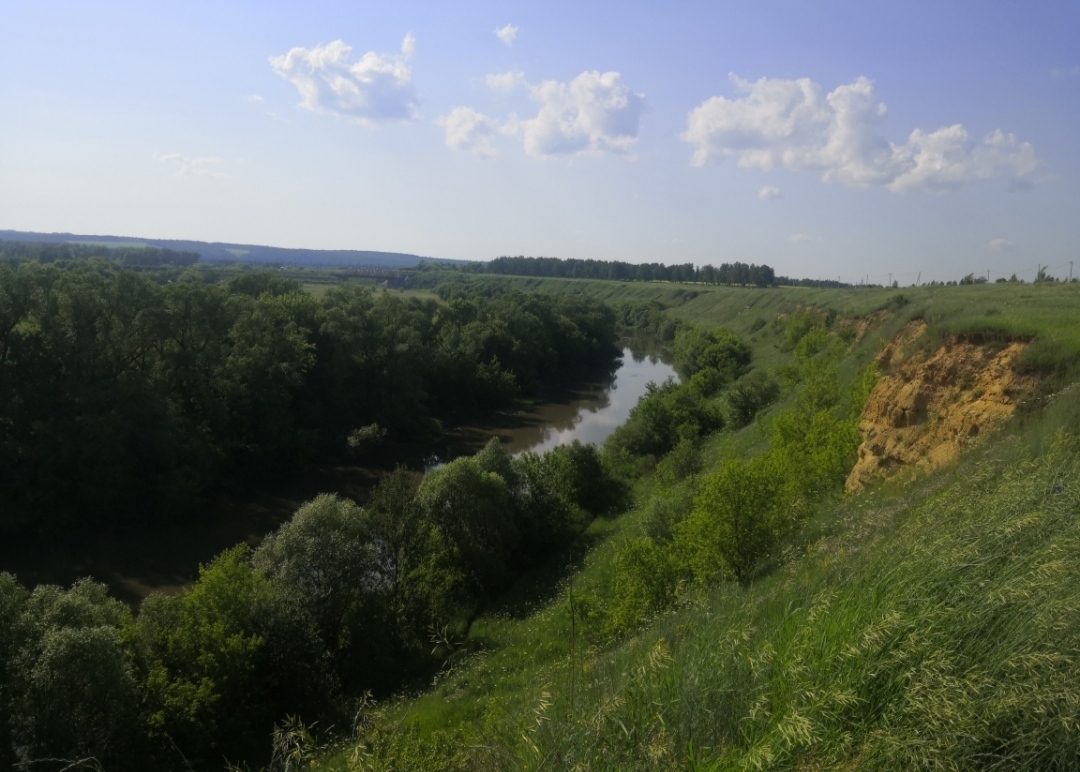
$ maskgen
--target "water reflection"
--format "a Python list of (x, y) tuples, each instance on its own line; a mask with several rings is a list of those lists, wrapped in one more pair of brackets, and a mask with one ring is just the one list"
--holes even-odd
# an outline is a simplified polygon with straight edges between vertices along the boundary
[(554, 400), (483, 425), (466, 427), (460, 430), (458, 440), (441, 456), (430, 459), (427, 469), (438, 467), (449, 457), (474, 452), (493, 436), (497, 436), (507, 452), (515, 456), (527, 450), (541, 453), (575, 440), (600, 444), (628, 418), (630, 411), (644, 394), (649, 383), (661, 383), (671, 376), (677, 378), (670, 355), (652, 339), (623, 339), (621, 364), (610, 373), (563, 394)]

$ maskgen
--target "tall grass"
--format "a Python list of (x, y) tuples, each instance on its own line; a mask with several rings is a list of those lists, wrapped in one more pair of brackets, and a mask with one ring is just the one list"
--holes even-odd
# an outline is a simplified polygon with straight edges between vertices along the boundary
[[(697, 769), (759, 769), (787, 767), (1070, 769), (1080, 763), (1080, 604), (1080, 458), (1075, 440), (1059, 436), (1048, 453), (1019, 460), (1006, 443), (953, 471), (913, 491), (861, 496), (840, 509), (838, 533), (801, 545), (798, 556), (769, 580), (744, 589), (731, 583), (696, 598), (617, 650), (570, 665), (532, 684), (531, 702), (473, 725), (467, 765), (474, 768)], [(578, 681), (574, 696), (564, 686), (572, 668)]]

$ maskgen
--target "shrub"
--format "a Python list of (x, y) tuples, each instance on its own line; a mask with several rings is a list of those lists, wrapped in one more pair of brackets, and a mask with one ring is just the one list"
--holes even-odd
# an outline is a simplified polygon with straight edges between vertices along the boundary
[(731, 575), (741, 582), (749, 579), (758, 562), (772, 550), (779, 534), (778, 509), (782, 486), (781, 470), (773, 455), (766, 453), (748, 461), (728, 460), (716, 472), (705, 479), (695, 500), (692, 512), (676, 529), (675, 547), (697, 582), (705, 582)]
[(676, 528), (686, 517), (692, 509), (697, 488), (693, 479), (680, 484), (674, 485), (651, 497), (644, 507), (644, 530), (649, 537), (659, 542), (670, 542), (674, 537)]
[(761, 370), (755, 369), (735, 382), (726, 393), (724, 399), (724, 415), (726, 424), (733, 427), (741, 427), (750, 423), (760, 410), (772, 403), (778, 398), (780, 389), (778, 383)]
[(679, 580), (679, 570), (670, 553), (647, 538), (637, 538), (627, 542), (618, 551), (615, 562), (614, 606), (609, 622), (611, 632), (618, 633), (630, 631), (657, 613), (670, 606), (676, 597)]
[(715, 369), (729, 381), (739, 376), (751, 362), (751, 350), (735, 333), (725, 329), (705, 330), (685, 324), (675, 335), (674, 354), (676, 365), (687, 378), (693, 377), (696, 373), (707, 368)]
[(655, 473), (655, 480), (660, 487), (669, 489), (681, 481), (700, 472), (703, 464), (702, 456), (696, 442), (692, 439), (684, 438), (658, 463)]
[(826, 317), (819, 309), (809, 307), (801, 309), (786, 319), (783, 323), (783, 330), (785, 346), (789, 350), (795, 350), (804, 337), (817, 330), (826, 330)]

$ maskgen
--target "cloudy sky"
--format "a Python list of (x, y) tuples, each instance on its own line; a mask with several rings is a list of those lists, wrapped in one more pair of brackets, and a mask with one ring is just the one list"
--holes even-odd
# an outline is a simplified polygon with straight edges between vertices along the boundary
[(242, 242), (296, 247), (370, 249), (469, 259), (511, 254), (692, 263), (766, 262), (785, 275), (873, 281), (958, 278), (969, 272), (1033, 277), (1039, 263), (1064, 277), (1080, 245), (1080, 2), (1056, 2), (769, 2), (407, 2), (68, 2), (0, 0), (0, 228)]

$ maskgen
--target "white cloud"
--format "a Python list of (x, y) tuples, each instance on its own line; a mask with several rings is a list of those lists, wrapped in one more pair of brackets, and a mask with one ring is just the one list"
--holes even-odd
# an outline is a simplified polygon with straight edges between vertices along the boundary
[(265, 99), (260, 95), (254, 93), (244, 97), (245, 101), (255, 104), (262, 103)]
[(498, 93), (509, 95), (515, 91), (520, 87), (527, 85), (525, 79), (524, 73), (519, 71), (509, 71), (504, 73), (489, 74), (485, 76), (484, 80), (489, 89)]
[(1014, 244), (1008, 240), (1003, 238), (996, 238), (991, 240), (984, 245), (984, 248), (994, 251), (999, 251), (1008, 252), (1015, 251), (1016, 248)]
[(699, 166), (734, 155), (740, 168), (812, 170), (821, 172), (825, 182), (837, 182), (853, 187), (880, 185), (894, 191), (917, 189), (941, 191), (975, 180), (1004, 177), (1020, 182), (1039, 166), (1033, 147), (998, 129), (978, 144), (960, 124), (930, 132), (914, 129), (904, 145), (896, 145), (883, 138), (880, 127), (887, 108), (876, 99), (872, 82), (863, 76), (826, 94), (818, 84), (805, 77), (797, 80), (765, 79), (753, 82), (730, 76), (741, 97), (732, 100), (716, 95), (689, 112), (687, 128), (680, 138), (696, 147), (691, 164)]
[(495, 123), (486, 116), (469, 107), (456, 107), (448, 114), (439, 118), (434, 122), (446, 130), (446, 145), (453, 150), (471, 153), (479, 157), (491, 157), (497, 154), (491, 142), (495, 132)]
[(802, 233), (790, 235), (789, 237), (789, 241), (794, 244), (805, 243), (811, 241), (812, 239), (809, 235)]
[(583, 73), (568, 83), (550, 80), (530, 87), (531, 98), (541, 105), (536, 118), (518, 122), (526, 152), (533, 157), (605, 153), (628, 154), (637, 141), (640, 115), (645, 109), (644, 95), (632, 92), (622, 83), (620, 73), (591, 71)]
[(403, 40), (400, 55), (387, 55), (368, 52), (353, 63), (348, 62), (352, 48), (341, 40), (309, 49), (298, 47), (292, 49), (286, 54), (269, 58), (274, 72), (295, 85), (301, 96), (300, 107), (316, 112), (341, 116), (366, 127), (415, 120), (416, 98), (410, 69), (406, 63), (416, 50), (415, 38), (409, 33)]
[(512, 24), (508, 24), (503, 27), (495, 29), (494, 33), (499, 40), (509, 47), (513, 45), (520, 28)]
[(206, 177), (223, 178), (227, 175), (211, 167), (221, 163), (221, 159), (217, 157), (204, 157), (192, 158), (174, 153), (165, 154), (159, 153), (154, 155), (155, 160), (167, 164), (173, 165), (176, 169), (175, 174), (182, 177)]
[(774, 186), (766, 186), (759, 189), (758, 196), (759, 200), (765, 201), (771, 199), (781, 197), (781, 192), (779, 188)]

